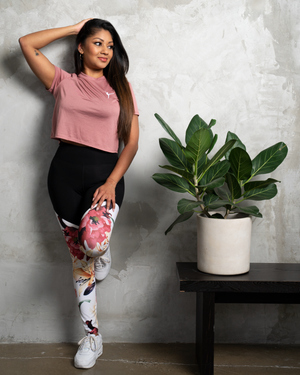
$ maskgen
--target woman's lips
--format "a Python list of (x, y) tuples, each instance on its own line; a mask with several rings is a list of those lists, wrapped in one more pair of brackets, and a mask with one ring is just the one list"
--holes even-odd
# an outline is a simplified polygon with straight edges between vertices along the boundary
[(102, 62), (106, 62), (107, 60), (107, 58), (99, 57), (99, 58)]

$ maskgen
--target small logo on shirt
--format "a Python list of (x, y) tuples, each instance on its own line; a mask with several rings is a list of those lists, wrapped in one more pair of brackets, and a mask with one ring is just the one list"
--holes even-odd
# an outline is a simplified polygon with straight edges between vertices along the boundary
[(106, 93), (108, 97), (109, 100), (110, 95), (114, 94), (114, 92), (110, 93), (106, 92)]

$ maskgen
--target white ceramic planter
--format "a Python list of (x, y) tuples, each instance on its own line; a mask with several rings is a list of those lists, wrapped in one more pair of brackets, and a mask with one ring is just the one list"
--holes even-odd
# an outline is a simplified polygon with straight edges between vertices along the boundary
[(252, 221), (251, 217), (241, 214), (234, 214), (226, 219), (220, 219), (208, 218), (197, 214), (197, 266), (200, 271), (207, 273), (219, 275), (234, 275), (246, 273), (250, 270), (250, 255), (251, 239)]

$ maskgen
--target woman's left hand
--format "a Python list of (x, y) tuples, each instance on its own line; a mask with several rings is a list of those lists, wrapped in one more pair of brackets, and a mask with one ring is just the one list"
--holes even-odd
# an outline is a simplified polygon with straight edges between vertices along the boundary
[(108, 210), (112, 207), (113, 211), (115, 208), (115, 189), (114, 185), (109, 182), (107, 182), (98, 188), (97, 188), (93, 196), (93, 198), (91, 208), (98, 204), (98, 206), (95, 210), (99, 210), (103, 202), (106, 201), (107, 203), (107, 210)]
[(89, 19), (85, 19), (74, 25), (73, 24), (74, 29), (74, 33), (77, 35), (86, 22), (94, 18), (87, 18)]

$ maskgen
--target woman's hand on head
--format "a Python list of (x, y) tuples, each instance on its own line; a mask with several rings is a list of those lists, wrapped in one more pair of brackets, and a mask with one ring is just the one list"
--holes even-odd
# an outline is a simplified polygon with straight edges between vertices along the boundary
[(107, 210), (108, 210), (112, 207), (113, 211), (115, 208), (115, 187), (112, 183), (108, 182), (105, 183), (98, 188), (97, 188), (93, 196), (93, 198), (91, 208), (98, 204), (98, 206), (96, 210), (100, 209), (101, 206), (104, 201), (108, 202), (107, 203)]
[(66, 37), (70, 35), (78, 34), (81, 29), (86, 22), (93, 18), (88, 18), (74, 25), (63, 27), (48, 29), (36, 32), (20, 37), (19, 41), (23, 54), (26, 59), (28, 64), (33, 72), (41, 81), (45, 86), (48, 90), (51, 86), (55, 75), (55, 67), (40, 50), (42, 48), (46, 46), (56, 40)]
[(75, 34), (77, 35), (86, 22), (94, 18), (89, 18), (84, 20), (83, 20), (78, 23), (74, 25), (75, 30)]

